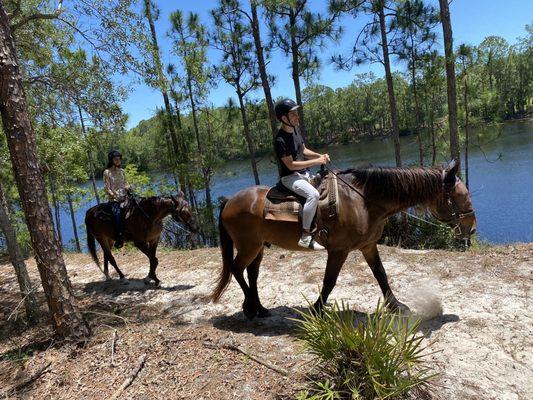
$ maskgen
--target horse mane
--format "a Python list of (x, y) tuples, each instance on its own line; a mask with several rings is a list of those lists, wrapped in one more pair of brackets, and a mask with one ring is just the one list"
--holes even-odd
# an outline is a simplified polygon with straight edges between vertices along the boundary
[(376, 199), (379, 198), (396, 202), (403, 204), (417, 204), (428, 200), (436, 196), (442, 189), (442, 168), (436, 167), (429, 168), (419, 167), (371, 167), (367, 168), (357, 168), (347, 169), (339, 172), (339, 174), (352, 176), (352, 183), (364, 189), (364, 192), (367, 197)]

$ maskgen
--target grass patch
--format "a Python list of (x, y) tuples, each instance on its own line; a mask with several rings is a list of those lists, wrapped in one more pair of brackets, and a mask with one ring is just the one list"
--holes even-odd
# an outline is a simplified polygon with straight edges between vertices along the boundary
[(420, 399), (429, 397), (428, 383), (436, 375), (426, 359), (428, 352), (423, 342), (423, 335), (417, 333), (420, 321), (411, 317), (389, 313), (380, 302), (375, 312), (367, 317), (365, 321), (359, 321), (345, 302), (326, 308), (319, 314), (308, 311), (298, 311), (302, 319), (296, 319), (298, 338), (304, 348), (316, 358), (316, 370), (310, 378), (310, 388), (300, 393), (298, 399), (324, 400), (329, 399), (400, 399), (412, 397)]

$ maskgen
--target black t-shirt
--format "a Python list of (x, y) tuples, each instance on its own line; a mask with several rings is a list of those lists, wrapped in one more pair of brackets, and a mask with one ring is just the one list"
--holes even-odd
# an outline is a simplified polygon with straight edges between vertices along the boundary
[(281, 159), (287, 156), (291, 155), (294, 161), (303, 161), (305, 160), (303, 152), (304, 148), (304, 141), (298, 129), (295, 129), (294, 133), (289, 133), (280, 128), (275, 140), (275, 149), (277, 157), (281, 166), (281, 177), (286, 176), (296, 172), (304, 173), (308, 169), (297, 170), (297, 171), (289, 169)]

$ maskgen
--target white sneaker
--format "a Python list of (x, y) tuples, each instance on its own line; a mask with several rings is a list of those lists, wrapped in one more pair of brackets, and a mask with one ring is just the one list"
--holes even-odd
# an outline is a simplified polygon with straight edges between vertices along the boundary
[(303, 234), (298, 243), (299, 246), (307, 249), (316, 250), (324, 250), (325, 248), (319, 244), (313, 239), (312, 235), (309, 235)]

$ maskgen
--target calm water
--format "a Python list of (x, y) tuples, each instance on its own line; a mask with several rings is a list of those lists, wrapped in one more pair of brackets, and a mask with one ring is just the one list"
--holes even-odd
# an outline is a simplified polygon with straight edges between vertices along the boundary
[[(471, 129), (470, 168), (470, 187), (478, 221), (478, 231), (481, 238), (493, 243), (524, 242), (533, 242), (533, 121), (520, 121)], [(394, 152), (392, 140), (387, 139), (378, 139), (347, 145), (340, 145), (319, 149), (322, 152), (327, 151), (336, 167), (343, 168), (361, 165), (394, 165)], [(254, 184), (249, 161), (233, 161), (226, 164), (214, 177), (212, 186), (213, 198), (231, 195), (240, 189)], [(402, 158), (405, 164), (418, 163), (418, 144), (415, 136), (402, 137)], [(258, 163), (261, 183), (268, 185), (274, 184), (277, 178), (276, 166), (266, 157)], [(73, 232), (69, 215), (66, 209), (61, 211), (62, 233), (65, 244), (73, 239)], [(96, 203), (93, 202), (77, 209), (76, 215), (81, 241), (86, 241), (83, 221), (86, 209)], [(438, 162), (445, 163), (446, 154), (438, 154)], [(425, 142), (429, 145), (429, 137), (424, 137)]]

